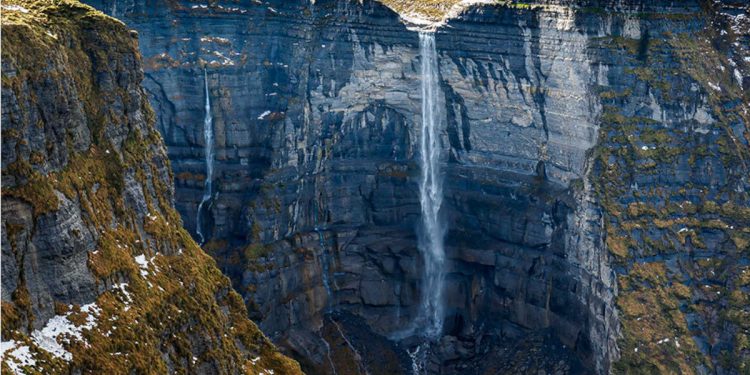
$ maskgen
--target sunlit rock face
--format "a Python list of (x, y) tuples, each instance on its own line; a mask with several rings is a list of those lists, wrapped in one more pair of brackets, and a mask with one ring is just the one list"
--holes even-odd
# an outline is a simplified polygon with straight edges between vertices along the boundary
[[(207, 72), (215, 135), (214, 199), (203, 218), (206, 246), (241, 293), (264, 332), (302, 361), (308, 371), (332, 372), (361, 371), (363, 365), (372, 373), (410, 370), (409, 339), (397, 345), (385, 338), (409, 325), (418, 314), (424, 270), (416, 239), (419, 226), (419, 142), (422, 117), (421, 65), (418, 34), (387, 7), (372, 1), (273, 1), (251, 4), (176, 2), (155, 6), (145, 1), (90, 1), (93, 5), (121, 19), (139, 32), (149, 92), (175, 173), (176, 203), (187, 229), (193, 230), (204, 183), (204, 66)], [(627, 143), (602, 130), (617, 120), (639, 118), (648, 121), (622, 121), (629, 125), (704, 129), (718, 122), (706, 86), (682, 68), (680, 50), (671, 41), (680, 35), (697, 35), (711, 20), (697, 2), (625, 2), (545, 1), (534, 7), (483, 5), (470, 6), (436, 28), (435, 38), (445, 125), (440, 134), (445, 153), (443, 217), (447, 223), (444, 295), (444, 337), (433, 347), (427, 366), (429, 372), (453, 373), (507, 371), (606, 372), (619, 357), (656, 350), (623, 339), (642, 322), (625, 310), (626, 327), (616, 304), (621, 276), (633, 273), (633, 263), (664, 262), (643, 249), (654, 233), (633, 235), (632, 254), (620, 258), (606, 237), (622, 236), (624, 218), (615, 216), (614, 204), (601, 207), (611, 194), (626, 213), (629, 204), (643, 199), (643, 186), (677, 186), (640, 169), (648, 155), (635, 154), (644, 161), (620, 159), (624, 152), (605, 160), (628, 172), (616, 179), (630, 190), (608, 192), (600, 149), (616, 149)], [(676, 334), (691, 340), (706, 334), (707, 326), (697, 323)], [(680, 174), (702, 184), (699, 165)], [(734, 186), (747, 186), (740, 169), (733, 169)], [(747, 206), (747, 196), (740, 194), (723, 198)], [(662, 147), (633, 140), (630, 148)], [(684, 242), (671, 241), (673, 252), (685, 251)], [(670, 161), (650, 158), (666, 172)], [(719, 133), (695, 141), (709, 144)], [(375, 341), (379, 350), (363, 350)], [(649, 201), (658, 206), (670, 198)]]

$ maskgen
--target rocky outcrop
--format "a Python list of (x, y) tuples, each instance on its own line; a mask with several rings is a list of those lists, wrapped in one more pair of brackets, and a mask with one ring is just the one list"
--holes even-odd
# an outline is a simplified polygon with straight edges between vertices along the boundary
[[(445, 216), (449, 224), (446, 334), (431, 358), (430, 371), (448, 373), (616, 371), (651, 365), (662, 371), (740, 371), (747, 356), (741, 316), (746, 317), (746, 250), (747, 169), (742, 161), (747, 150), (746, 85), (740, 21), (731, 15), (743, 9), (731, 3), (548, 0), (527, 4), (476, 4), (454, 12), (435, 29), (442, 91), (448, 123), (442, 138), (447, 151)], [(373, 1), (273, 1), (245, 4), (229, 2), (172, 2), (155, 7), (143, 1), (91, 0), (93, 5), (122, 19), (139, 31), (150, 97), (175, 171), (176, 205), (188, 228), (193, 228), (203, 186), (203, 67), (207, 68), (216, 139), (215, 192), (206, 218), (212, 240), (205, 246), (241, 293), (263, 330), (311, 369), (326, 372), (365, 352), (355, 337), (385, 337), (409, 325), (418, 307), (422, 267), (415, 236), (419, 211), (416, 156), (421, 95), (417, 33), (389, 8)], [(698, 211), (679, 203), (705, 194), (717, 205), (700, 222), (727, 225), (720, 233), (685, 220)], [(404, 348), (376, 339), (391, 356), (382, 373), (410, 366)], [(700, 277), (687, 268), (711, 272), (697, 260), (707, 255), (723, 264), (721, 278)], [(726, 285), (719, 302), (706, 303), (698, 285)], [(714, 238), (696, 252), (686, 232)], [(658, 321), (636, 306), (644, 304), (661, 308)], [(692, 56), (713, 55), (696, 70)], [(709, 44), (712, 30), (729, 40)], [(663, 214), (647, 207), (670, 207)], [(557, 367), (557, 354), (569, 361)], [(726, 22), (725, 36), (715, 24)]]
[(154, 126), (155, 118), (141, 84), (143, 76), (136, 32), (128, 30), (122, 23), (76, 1), (4, 1), (2, 8), (2, 373), (241, 373), (271, 370), (299, 374), (298, 364), (281, 355), (248, 318), (245, 306), (213, 262), (190, 238), (173, 206), (172, 174), (163, 141)]

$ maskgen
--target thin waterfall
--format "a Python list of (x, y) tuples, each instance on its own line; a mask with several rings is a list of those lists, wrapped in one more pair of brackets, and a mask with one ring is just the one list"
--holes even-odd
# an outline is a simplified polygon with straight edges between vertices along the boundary
[(314, 230), (318, 233), (319, 245), (321, 249), (321, 259), (320, 259), (322, 275), (322, 280), (324, 288), (326, 291), (328, 299), (327, 304), (327, 312), (330, 312), (333, 296), (330, 284), (329, 277), (329, 265), (330, 259), (326, 245), (324, 240), (324, 236), (322, 230), (316, 226)]
[[(328, 251), (324, 239), (324, 235), (322, 230), (319, 225), (319, 211), (320, 207), (316, 204), (315, 206), (314, 229), (318, 236), (319, 245), (321, 249), (321, 255), (319, 259), (321, 266), (322, 282), (327, 295), (325, 315), (331, 313), (333, 297), (329, 279), (329, 260)], [(322, 331), (323, 326), (321, 324), (321, 331), (318, 332), (320, 338), (325, 346), (327, 359), (334, 375), (337, 375), (337, 371), (331, 355), (331, 346), (325, 338)]]
[(443, 200), (443, 180), (440, 167), (441, 155), (440, 127), (443, 112), (440, 107), (439, 98), (438, 67), (434, 32), (419, 32), (421, 62), (422, 120), (420, 146), (420, 158), (421, 178), (420, 183), (421, 229), (418, 236), (418, 246), (424, 259), (424, 272), (422, 290), (421, 310), (417, 322), (422, 323), (425, 337), (436, 338), (442, 333), (444, 312), (443, 299), (443, 285), (445, 274), (444, 268), (445, 258), (444, 247), (445, 225), (440, 216), (440, 211)]
[(211, 112), (211, 105), (209, 93), (206, 68), (204, 69), (205, 103), (204, 132), (205, 145), (204, 147), (205, 153), (206, 173), (206, 177), (204, 185), (204, 193), (198, 207), (196, 221), (196, 232), (200, 239), (200, 245), (204, 245), (205, 241), (201, 220), (204, 205), (210, 202), (212, 195), (212, 184), (214, 164), (214, 136)]
[(330, 266), (330, 255), (328, 251), (328, 248), (325, 243), (323, 230), (320, 226), (319, 212), (321, 207), (316, 203), (314, 207), (315, 208), (314, 225), (314, 231), (318, 234), (319, 245), (321, 249), (321, 256), (319, 260), (321, 265), (322, 282), (327, 295), (327, 299), (326, 304), (327, 304), (326, 313), (330, 312), (332, 307), (331, 305), (333, 301), (333, 295), (329, 278)]

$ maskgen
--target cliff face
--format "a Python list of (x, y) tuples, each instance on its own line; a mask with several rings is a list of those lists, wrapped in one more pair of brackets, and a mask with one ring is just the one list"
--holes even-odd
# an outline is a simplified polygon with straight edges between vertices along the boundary
[(297, 364), (279, 354), (247, 316), (246, 308), (224, 275), (182, 228), (178, 213), (174, 210), (172, 177), (165, 147), (154, 125), (154, 115), (141, 84), (143, 76), (136, 35), (120, 22), (76, 1), (3, 1), (2, 18), (2, 373), (156, 373), (179, 372), (210, 373), (241, 373), (271, 369), (299, 373)]
[[(528, 4), (480, 4), (456, 11), (435, 30), (442, 97), (448, 123), (442, 135), (447, 154), (445, 205), (448, 262), (446, 335), (432, 354), (430, 370), (446, 372), (623, 371), (644, 367), (667, 371), (735, 373), (747, 368), (748, 167), (746, 26), (740, 2), (551, 1)], [(408, 324), (416, 313), (422, 268), (414, 231), (419, 217), (417, 150), (421, 101), (418, 38), (391, 9), (372, 1), (274, 1), (248, 4), (176, 1), (157, 6), (141, 0), (90, 0), (91, 4), (123, 20), (140, 32), (148, 92), (175, 171), (176, 205), (188, 229), (193, 231), (204, 184), (204, 66), (212, 108), (216, 155), (212, 199), (202, 218), (210, 240), (205, 246), (242, 295), (263, 330), (313, 370), (361, 370), (357, 357), (372, 374), (407, 368), (406, 352), (375, 337), (393, 333)], [(558, 355), (573, 359), (556, 368)], [(368, 351), (363, 343), (382, 345)]]

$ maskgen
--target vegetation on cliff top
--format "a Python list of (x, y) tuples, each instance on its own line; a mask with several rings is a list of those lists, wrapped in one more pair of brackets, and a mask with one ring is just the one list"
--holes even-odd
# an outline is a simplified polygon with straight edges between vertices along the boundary
[(383, 3), (398, 13), (405, 16), (422, 18), (434, 22), (442, 20), (453, 11), (460, 11), (461, 7), (465, 7), (475, 3), (481, 3), (492, 4), (519, 9), (530, 9), (536, 6), (541, 7), (541, 5), (535, 5), (525, 2), (521, 2), (513, 0), (497, 0), (491, 1), (473, 0), (427, 0), (411, 1), (389, 0), (379, 0)]

